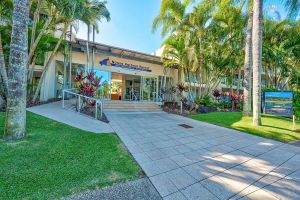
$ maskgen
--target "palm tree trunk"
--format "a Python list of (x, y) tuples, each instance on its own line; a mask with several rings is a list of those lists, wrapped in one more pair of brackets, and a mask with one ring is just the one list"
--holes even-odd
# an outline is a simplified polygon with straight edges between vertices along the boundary
[(87, 67), (86, 71), (89, 72), (90, 72), (90, 53), (89, 48), (90, 34), (90, 26), (88, 23), (87, 36), (87, 40), (86, 44), (87, 52)]
[(0, 109), (4, 106), (3, 103), (4, 100), (5, 102), (5, 106), (6, 104), (6, 100), (5, 97), (6, 99), (5, 93), (6, 93), (4, 89), (4, 85), (2, 84), (3, 82), (2, 83), (2, 78), (0, 75)]
[[(65, 44), (64, 51), (64, 67), (63, 82), (63, 90), (66, 90), (67, 88), (67, 47)], [(67, 40), (66, 35), (65, 33), (64, 38), (64, 40)]]
[(35, 55), (32, 60), (31, 67), (31, 69), (29, 66), (29, 70), (27, 74), (27, 98), (30, 98), (32, 94), (34, 91), (33, 80), (33, 76), (35, 68), (36, 55)]
[(69, 29), (70, 34), (69, 43), (69, 89), (73, 88), (72, 87), (72, 63), (73, 65), (72, 56), (73, 52), (72, 47), (72, 30), (73, 28), (71, 23), (70, 27), (70, 31)]
[(0, 72), (3, 88), (4, 96), (7, 97), (8, 85), (7, 71), (6, 70), (4, 56), (2, 45), (2, 41), (1, 32), (0, 34)]
[(52, 51), (50, 56), (44, 68), (41, 76), (37, 87), (34, 95), (32, 99), (32, 102), (35, 102), (39, 94), (41, 88), (42, 82), (43, 82), (47, 71), (60, 45), (66, 32), (68, 25), (66, 25), (64, 29), (63, 33), (62, 33), (60, 38), (56, 45), (54, 50)]
[(9, 67), (8, 72), (8, 87), (6, 120), (5, 127), (4, 138), (7, 140), (12, 140), (21, 139), (25, 137), (26, 133), (26, 92), (27, 80), (26, 76), (27, 72), (28, 46), (28, 28), (27, 24), (29, 16), (29, 0), (13, 0), (13, 22), (11, 39)]
[(252, 87), (252, 38), (253, 18), (253, 11), (251, 10), (248, 15), (247, 30), (246, 42), (245, 51), (244, 73), (244, 87), (243, 94), (244, 98), (243, 107), (243, 115), (246, 116), (251, 116), (252, 106), (252, 97), (251, 93)]
[(241, 83), (241, 68), (239, 68), (238, 71), (238, 77), (237, 90), (237, 94), (240, 95), (240, 90), (241, 86), (240, 81)]
[(182, 75), (183, 71), (182, 73), (183, 70), (180, 66), (178, 69), (178, 82), (179, 84), (182, 83), (182, 79), (183, 73)]
[(35, 71), (35, 66), (36, 56), (34, 56), (32, 60), (31, 67), (29, 70), (28, 75), (28, 79), (27, 79), (29, 83), (31, 83), (33, 79), (34, 69)]
[[(234, 78), (234, 70), (232, 67), (231, 72), (231, 77), (230, 92), (232, 96), (234, 92), (233, 90)], [(232, 108), (231, 108), (233, 112), (234, 108), (234, 102), (231, 98)]]
[(32, 27), (31, 36), (31, 40), (30, 47), (32, 47), (34, 43), (35, 40), (36, 26), (39, 20), (39, 17), (41, 5), (42, 0), (38, 0), (37, 5), (37, 7), (34, 13), (33, 23)]
[[(95, 59), (95, 50), (93, 46), (92, 51), (92, 71), (94, 71)], [(92, 32), (93, 34), (92, 35), (93, 39), (93, 43), (95, 43), (95, 26), (93, 26)]]
[(262, 125), (261, 124), (261, 75), (262, 55), (262, 30), (263, 26), (262, 19), (263, 21), (262, 14), (263, 0), (254, 0), (253, 5), (253, 36), (252, 40), (253, 48), (253, 125), (258, 126)]
[(48, 27), (52, 21), (52, 17), (49, 17), (43, 26), (42, 30), (41, 31), (37, 37), (32, 45), (31, 45), (29, 54), (27, 64), (29, 65), (31, 62), (31, 60), (37, 47), (39, 42), (44, 35)]

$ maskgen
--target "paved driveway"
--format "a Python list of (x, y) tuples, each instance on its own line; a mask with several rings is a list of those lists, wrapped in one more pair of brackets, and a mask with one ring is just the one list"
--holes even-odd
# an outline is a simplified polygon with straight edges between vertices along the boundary
[[(220, 127), (178, 116), (162, 113), (144, 114), (107, 114), (111, 125), (150, 179), (163, 198), (168, 200), (191, 199), (272, 199), (300, 199), (300, 148), (293, 146)], [(186, 124), (194, 128), (184, 128), (178, 124)]]

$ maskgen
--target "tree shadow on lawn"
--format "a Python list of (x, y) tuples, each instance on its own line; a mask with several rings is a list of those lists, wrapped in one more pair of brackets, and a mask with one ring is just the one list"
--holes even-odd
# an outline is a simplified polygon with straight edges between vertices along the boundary
[[(277, 116), (269, 115), (262, 115), (263, 119), (262, 124), (263, 127), (267, 127), (276, 129), (280, 129), (281, 130), (294, 132), (292, 128), (293, 124), (293, 121), (289, 118)], [(277, 126), (271, 125), (266, 124), (268, 123), (264, 123), (264, 119), (277, 120), (285, 121), (287, 123), (286, 125), (290, 124), (289, 127), (291, 128), (286, 128), (286, 126), (283, 127), (278, 125)], [(296, 124), (298, 124), (300, 123), (296, 121)], [(276, 123), (275, 120), (274, 123)], [(300, 133), (299, 136), (300, 138)]]
[[(262, 127), (256, 127), (252, 126), (252, 117), (243, 117), (242, 112), (232, 112), (228, 113), (224, 112), (220, 112), (218, 113), (203, 114), (191, 116), (191, 118), (198, 120), (225, 127), (237, 130), (261, 137), (273, 139), (278, 141), (287, 142), (298, 140), (300, 139), (300, 135), (292, 131), (292, 124), (291, 120), (287, 118), (276, 116), (262, 114)], [(291, 123), (291, 129), (288, 128), (288, 123)], [(271, 130), (275, 128), (277, 130)]]
[[(266, 127), (271, 128), (278, 129), (286, 131), (290, 131), (293, 132), (293, 130), (292, 129), (284, 128), (276, 126), (272, 126), (264, 124), (262, 124), (262, 127)], [(291, 126), (292, 126), (292, 125), (291, 124)], [(296, 133), (296, 132), (295, 131), (295, 133)]]
[[(254, 135), (266, 138), (273, 139), (277, 141), (283, 142), (286, 143), (293, 141), (299, 140), (300, 138), (300, 133), (298, 138), (297, 136), (291, 134), (285, 133), (281, 133), (269, 130), (260, 131), (252, 128), (246, 127), (237, 126), (232, 128)], [(265, 127), (264, 124), (263, 127)], [(278, 127), (273, 127), (276, 128)]]

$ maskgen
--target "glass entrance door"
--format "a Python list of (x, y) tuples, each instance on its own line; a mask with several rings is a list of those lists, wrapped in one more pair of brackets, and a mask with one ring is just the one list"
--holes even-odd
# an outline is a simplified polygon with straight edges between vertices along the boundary
[(135, 101), (140, 100), (140, 95), (141, 81), (141, 77), (135, 76), (126, 76), (125, 81), (125, 100)]
[(142, 99), (146, 101), (155, 101), (156, 97), (157, 87), (157, 78), (149, 77), (143, 77), (143, 84), (142, 91), (143, 97)]

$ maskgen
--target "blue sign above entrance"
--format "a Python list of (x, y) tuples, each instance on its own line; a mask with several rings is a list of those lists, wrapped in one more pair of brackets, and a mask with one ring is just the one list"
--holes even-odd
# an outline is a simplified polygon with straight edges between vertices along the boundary
[(119, 62), (113, 60), (108, 57), (109, 58), (103, 59), (104, 60), (100, 61), (100, 65), (102, 65), (118, 67), (125, 69), (140, 71), (148, 72), (152, 72), (152, 70), (148, 67), (146, 67), (138, 65), (131, 64), (127, 63), (123, 63)]

